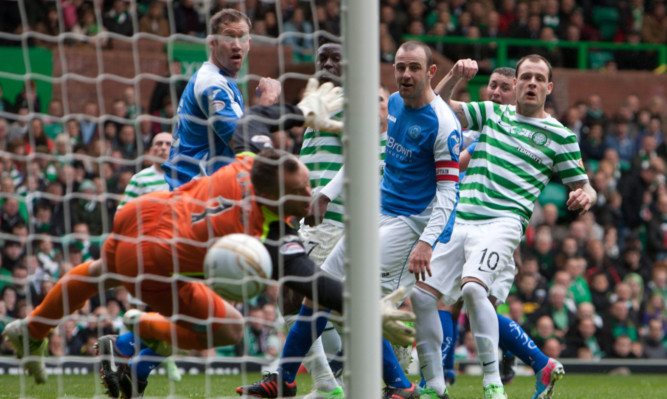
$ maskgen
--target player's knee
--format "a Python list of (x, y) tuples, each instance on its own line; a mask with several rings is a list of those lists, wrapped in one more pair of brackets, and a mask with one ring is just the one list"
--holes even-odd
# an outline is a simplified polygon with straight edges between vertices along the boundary
[(426, 312), (437, 312), (437, 307), (438, 297), (431, 292), (423, 289), (419, 286), (413, 289), (410, 297), (412, 304), (413, 310), (419, 314)]
[(218, 325), (217, 329), (214, 330), (213, 336), (214, 346), (223, 346), (236, 344), (243, 339), (244, 323), (243, 315), (230, 304), (226, 304), (227, 309), (224, 316), (225, 322)]
[(452, 317), (453, 320), (458, 320), (459, 316), (460, 316), (463, 304), (463, 303), (462, 299), (459, 299), (455, 304), (451, 306), (451, 310), (450, 310)]
[(215, 332), (214, 335), (214, 346), (221, 346), (234, 345), (238, 343), (242, 340), (243, 336), (243, 323), (231, 323), (220, 326)]
[(243, 333), (244, 329), (242, 324), (232, 324), (229, 329), (228, 333), (230, 337), (230, 341), (234, 343), (236, 343), (240, 342), (243, 338)]
[(487, 293), (486, 289), (480, 282), (474, 281), (467, 281), (463, 286), (461, 290), (463, 299), (466, 304), (470, 304), (482, 300), (487, 300)]

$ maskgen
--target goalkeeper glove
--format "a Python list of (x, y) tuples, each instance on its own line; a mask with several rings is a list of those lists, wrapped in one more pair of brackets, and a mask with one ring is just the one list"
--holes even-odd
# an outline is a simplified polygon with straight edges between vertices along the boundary
[(340, 121), (332, 120), (330, 116), (340, 111), (343, 105), (342, 88), (336, 87), (331, 83), (327, 82), (318, 87), (319, 83), (316, 79), (312, 78), (308, 81), (303, 98), (296, 106), (302, 111), (305, 118), (304, 126), (333, 133), (341, 133), (344, 124)]
[(396, 308), (396, 304), (404, 298), (406, 290), (404, 286), (400, 288), (382, 298), (380, 302), (380, 310), (382, 318), (383, 333), (383, 337), (395, 345), (410, 346), (414, 343), (415, 332), (414, 328), (406, 325), (402, 321), (414, 321), (416, 317), (414, 313), (410, 311), (401, 310)]

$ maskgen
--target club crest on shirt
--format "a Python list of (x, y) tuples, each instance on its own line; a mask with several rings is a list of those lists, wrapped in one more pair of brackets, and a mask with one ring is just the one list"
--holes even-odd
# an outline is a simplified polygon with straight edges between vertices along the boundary
[(421, 134), (422, 129), (421, 128), (421, 127), (417, 125), (413, 125), (408, 129), (407, 133), (410, 138), (414, 140), (417, 140)]
[(536, 145), (539, 146), (544, 146), (546, 145), (548, 141), (548, 137), (546, 133), (542, 131), (537, 131), (536, 133), (535, 131), (531, 137), (532, 142)]

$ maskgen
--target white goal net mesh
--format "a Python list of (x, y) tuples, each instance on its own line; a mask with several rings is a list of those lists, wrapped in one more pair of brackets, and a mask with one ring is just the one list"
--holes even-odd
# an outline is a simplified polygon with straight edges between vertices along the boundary
[[(0, 272), (0, 330), (13, 320), (30, 314), (68, 271), (87, 261), (99, 258), (112, 230), (118, 205), (127, 201), (155, 181), (137, 182), (134, 177), (158, 161), (150, 143), (161, 132), (173, 132), (179, 100), (190, 78), (208, 58), (207, 35), (211, 33), (210, 17), (223, 8), (234, 8), (245, 13), (252, 21), (250, 52), (237, 80), (247, 108), (259, 101), (256, 88), (261, 77), (274, 77), (282, 83), (281, 103), (297, 104), (308, 77), (315, 73), (315, 55), (319, 42), (340, 40), (339, 0), (264, 1), (252, 0), (223, 1), (205, 0), (64, 0), (8, 0), (0, 5), (0, 197), (2, 265)], [(104, 387), (99, 385), (99, 365), (95, 345), (101, 336), (128, 332), (122, 317), (131, 309), (149, 310), (141, 302), (141, 295), (131, 295), (125, 287), (105, 288), (106, 274), (100, 278), (79, 277), (74, 280), (95, 284), (100, 292), (76, 310), (68, 294), (62, 297), (63, 316), (50, 334), (46, 365), (50, 380), (37, 391), (32, 377), (20, 372), (29, 356), (17, 361), (8, 342), (1, 342), (0, 379), (10, 376), (9, 397), (104, 396)], [(165, 380), (171, 365), (165, 362), (152, 372), (163, 376), (147, 387), (146, 396), (236, 396), (232, 386), (253, 383), (261, 371), (274, 369), (287, 333), (281, 307), (284, 295), (274, 281), (262, 296), (234, 304), (246, 319), (240, 344), (202, 350), (176, 350), (172, 358), (183, 377), (182, 383)], [(305, 132), (301, 127), (275, 133), (274, 145), (299, 155)], [(195, 393), (186, 381), (193, 374), (206, 376)], [(220, 387), (215, 375), (238, 375), (226, 387)], [(316, 184), (323, 185), (335, 174), (333, 168), (322, 174)], [(173, 275), (163, 280), (174, 285), (191, 277)], [(71, 374), (87, 376), (79, 385), (69, 386)], [(150, 221), (136, 220), (139, 230)], [(213, 319), (204, 328), (210, 332)], [(179, 304), (172, 304), (175, 315)]]

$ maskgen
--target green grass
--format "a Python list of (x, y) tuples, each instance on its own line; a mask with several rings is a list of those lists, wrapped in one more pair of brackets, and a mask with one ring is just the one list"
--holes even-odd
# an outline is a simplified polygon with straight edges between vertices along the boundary
[[(630, 399), (659, 398), (667, 396), (667, 377), (663, 375), (610, 376), (602, 374), (569, 374), (557, 384), (554, 398), (563, 399)], [(36, 398), (79, 398), (104, 397), (104, 391), (96, 375), (89, 374), (84, 376), (51, 376), (47, 384), (36, 386), (29, 377), (0, 375), (0, 398), (17, 398), (21, 397)], [(258, 374), (251, 373), (244, 376), (212, 376), (207, 379), (204, 375), (185, 375), (181, 383), (170, 383), (165, 376), (156, 375), (150, 378), (145, 397), (167, 397), (173, 392), (174, 396), (190, 398), (223, 397), (237, 397), (234, 391), (235, 387), (241, 384), (253, 382), (262, 377)], [(450, 388), (451, 399), (473, 399), (482, 398), (481, 376), (458, 376), (456, 385)], [(527, 399), (532, 396), (534, 387), (534, 377), (518, 377), (506, 388), (510, 399), (518, 398)], [(300, 374), (297, 381), (299, 395), (306, 395), (311, 387), (310, 376)], [(381, 397), (378, 389), (378, 399)]]

